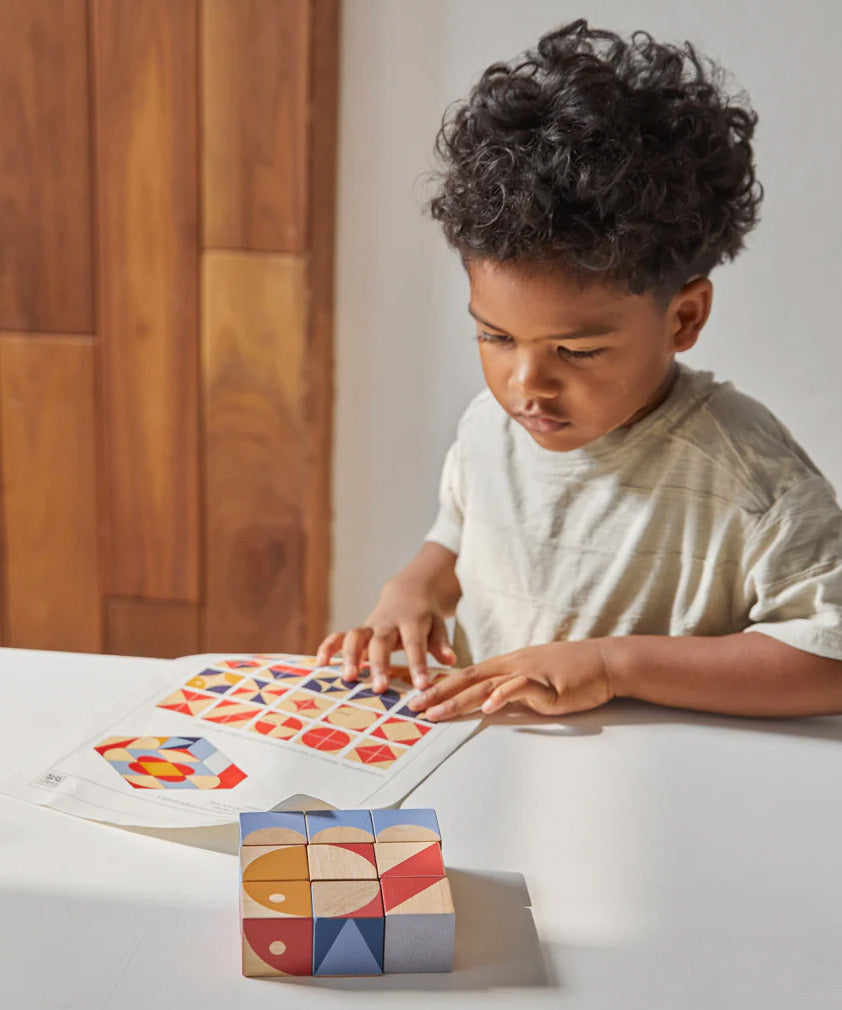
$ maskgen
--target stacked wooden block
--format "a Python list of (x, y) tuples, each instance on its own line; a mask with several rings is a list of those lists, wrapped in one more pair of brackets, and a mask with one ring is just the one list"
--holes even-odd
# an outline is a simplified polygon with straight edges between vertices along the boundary
[(244, 813), (240, 815), (241, 913), (244, 976), (302, 976), (375, 975), (387, 972), (440, 972), (452, 969), (455, 912), (441, 854), (441, 839), (435, 811), (427, 810), (332, 810), (328, 811)]

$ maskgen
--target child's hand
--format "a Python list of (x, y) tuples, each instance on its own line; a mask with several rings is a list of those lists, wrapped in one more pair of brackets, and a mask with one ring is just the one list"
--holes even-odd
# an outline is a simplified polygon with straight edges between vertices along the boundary
[(428, 650), (441, 664), (452, 665), (457, 659), (448, 642), (447, 632), (443, 617), (427, 597), (407, 583), (393, 580), (383, 588), (379, 601), (362, 626), (346, 631), (335, 632), (327, 636), (319, 646), (316, 658), (318, 665), (328, 665), (332, 656), (341, 649), (343, 660), (343, 679), (353, 681), (357, 679), (361, 662), (368, 659), (371, 672), (373, 690), (382, 691), (388, 687), (391, 652), (401, 649), (405, 650), (413, 686), (423, 689), (428, 686), (427, 659)]
[(409, 707), (418, 712), (426, 709), (425, 716), (433, 721), (450, 718), (480, 709), (486, 714), (494, 713), (508, 703), (518, 701), (543, 715), (561, 715), (594, 708), (610, 700), (615, 695), (598, 639), (571, 642), (561, 641), (529, 647), (491, 658), (443, 678), (409, 702)]

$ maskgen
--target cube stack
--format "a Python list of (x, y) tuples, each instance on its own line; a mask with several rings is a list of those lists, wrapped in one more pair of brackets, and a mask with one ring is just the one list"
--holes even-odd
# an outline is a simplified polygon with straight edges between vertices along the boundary
[(397, 972), (439, 972), (452, 970), (455, 912), (441, 853), (441, 838), (435, 810), (342, 810), (246, 813), (240, 814), (240, 915), (242, 926), (242, 973), (247, 976), (358, 976)]

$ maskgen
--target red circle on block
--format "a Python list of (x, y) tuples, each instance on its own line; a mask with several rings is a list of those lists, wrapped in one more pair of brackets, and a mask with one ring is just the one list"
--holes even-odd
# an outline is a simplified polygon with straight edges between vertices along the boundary
[(326, 727), (317, 727), (304, 733), (301, 738), (302, 742), (313, 749), (327, 751), (336, 751), (347, 745), (350, 741), (348, 734), (334, 728), (325, 726)]

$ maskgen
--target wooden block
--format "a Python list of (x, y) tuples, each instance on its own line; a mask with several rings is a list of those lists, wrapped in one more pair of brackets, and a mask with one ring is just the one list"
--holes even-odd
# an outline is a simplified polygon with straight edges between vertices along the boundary
[(240, 855), (243, 881), (275, 881), (308, 880), (307, 845), (255, 846), (241, 846)]
[(308, 842), (311, 844), (375, 842), (370, 810), (320, 810), (306, 812)]
[(242, 974), (248, 977), (275, 976), (306, 976), (312, 974), (313, 954), (313, 920), (309, 918), (256, 918), (242, 920)]
[(307, 853), (311, 880), (352, 880), (369, 879), (376, 880), (378, 876), (375, 860), (374, 847), (372, 843), (337, 843), (329, 844), (308, 845), (306, 849)]
[(383, 973), (384, 916), (366, 918), (315, 918), (313, 936), (313, 976), (349, 975), (354, 976), (378, 975)]
[(376, 880), (322, 880), (311, 882), (313, 918), (359, 918), (382, 917), (384, 913), (380, 882)]
[(385, 972), (439, 972), (452, 970), (455, 924), (455, 911), (447, 877), (403, 877), (383, 880), (381, 884), (385, 911), (384, 949), (383, 968)]
[(312, 918), (313, 912), (311, 894), (311, 885), (308, 880), (274, 881), (247, 880), (242, 883), (241, 900), (241, 918)]
[(380, 878), (392, 877), (445, 876), (440, 845), (436, 842), (379, 842), (374, 845), (376, 864)]
[(430, 841), (441, 842), (441, 836), (435, 811), (431, 809), (385, 809), (381, 810), (372, 810), (371, 814), (376, 842), (417, 842)]
[(307, 840), (305, 817), (303, 812), (291, 811), (268, 811), (264, 812), (244, 812), (239, 815), (240, 831), (240, 845), (260, 845), (265, 846), (306, 844)]

